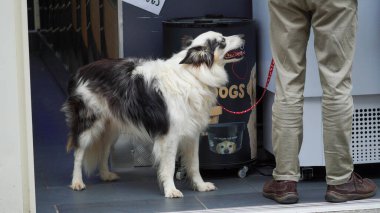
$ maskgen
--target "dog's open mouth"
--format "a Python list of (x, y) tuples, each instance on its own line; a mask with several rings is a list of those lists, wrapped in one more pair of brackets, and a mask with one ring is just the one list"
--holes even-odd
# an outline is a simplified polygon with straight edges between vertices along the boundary
[(243, 48), (243, 47), (238, 48), (240, 49), (235, 49), (228, 52), (224, 55), (224, 59), (228, 59), (226, 60), (233, 59), (238, 59), (244, 57), (245, 53), (244, 49)]

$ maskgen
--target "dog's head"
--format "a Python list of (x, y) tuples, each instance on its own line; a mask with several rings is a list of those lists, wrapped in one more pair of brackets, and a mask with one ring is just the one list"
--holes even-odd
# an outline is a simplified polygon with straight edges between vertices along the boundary
[(218, 143), (216, 147), (216, 152), (219, 154), (231, 154), (236, 152), (236, 143), (229, 141), (224, 141), (219, 143)]
[(227, 63), (236, 62), (242, 60), (245, 54), (244, 50), (244, 46), (245, 42), (243, 39), (243, 35), (224, 36), (216, 32), (210, 31), (197, 36), (194, 40), (189, 37), (184, 38), (183, 42), (185, 47), (185, 51), (187, 51), (185, 58), (179, 64), (187, 64), (195, 66), (207, 65), (209, 68), (216, 64), (223, 65)]

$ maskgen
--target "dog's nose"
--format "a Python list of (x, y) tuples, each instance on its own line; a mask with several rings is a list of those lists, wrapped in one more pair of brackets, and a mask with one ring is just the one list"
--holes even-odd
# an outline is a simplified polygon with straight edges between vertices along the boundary
[(227, 149), (225, 149), (224, 152), (224, 154), (229, 154), (229, 150)]

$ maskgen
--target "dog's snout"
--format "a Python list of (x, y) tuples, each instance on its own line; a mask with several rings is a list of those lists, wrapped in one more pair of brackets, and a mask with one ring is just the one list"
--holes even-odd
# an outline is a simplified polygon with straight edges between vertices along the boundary
[(229, 154), (229, 150), (228, 149), (224, 149), (224, 154)]

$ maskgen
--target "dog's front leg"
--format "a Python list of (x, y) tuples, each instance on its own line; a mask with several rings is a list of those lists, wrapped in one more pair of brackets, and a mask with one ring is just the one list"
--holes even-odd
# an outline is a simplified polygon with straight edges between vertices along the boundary
[(203, 192), (206, 191), (212, 191), (217, 189), (213, 183), (209, 182), (204, 182), (204, 181), (201, 176), (199, 170), (199, 138), (196, 138), (189, 140), (181, 144), (181, 153), (182, 165), (184, 165), (186, 169), (187, 175), (190, 180), (192, 183), (195, 190)]
[(158, 170), (158, 177), (160, 184), (162, 184), (164, 191), (165, 197), (172, 198), (178, 198), (183, 197), (183, 193), (176, 188), (174, 182), (175, 163), (178, 145), (178, 139), (169, 137), (166, 137), (161, 140), (157, 141), (160, 147), (160, 160)]

